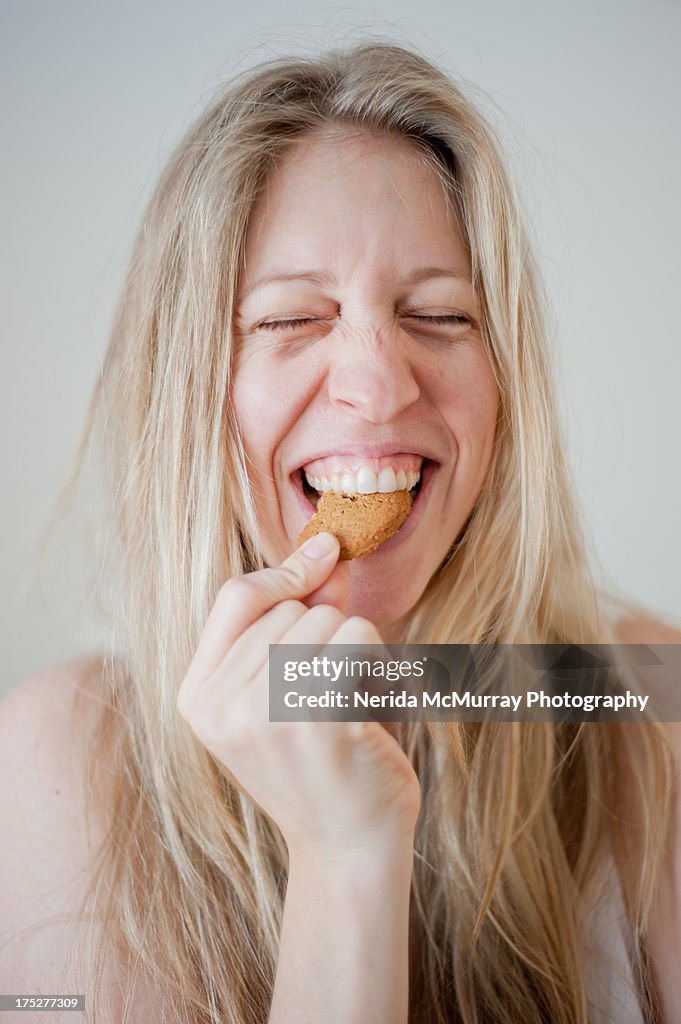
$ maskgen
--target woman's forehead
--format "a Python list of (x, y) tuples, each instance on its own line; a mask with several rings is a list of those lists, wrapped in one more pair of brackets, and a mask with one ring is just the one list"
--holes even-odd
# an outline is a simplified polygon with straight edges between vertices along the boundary
[(435, 171), (427, 162), (422, 151), (410, 140), (385, 134), (364, 132), (347, 134), (335, 133), (330, 136), (319, 133), (301, 138), (282, 156), (266, 180), (254, 211), (254, 218), (270, 218), (277, 213), (292, 208), (299, 212), (309, 209), (319, 213), (320, 207), (330, 198), (337, 200), (330, 212), (344, 213), (343, 197), (378, 211), (387, 206), (403, 205), (403, 215), (425, 203), (432, 205), (433, 196), (439, 194), (442, 207), (446, 206), (442, 183)]
[(388, 136), (365, 134), (361, 136), (307, 137), (295, 144), (272, 173), (251, 217), (246, 246), (248, 277), (245, 287), (252, 289), (257, 278), (276, 273), (283, 274), (303, 265), (346, 276), (350, 269), (394, 262), (403, 275), (422, 266), (456, 266), (461, 274), (469, 271), (468, 252), (444, 196), (442, 182), (411, 142)]

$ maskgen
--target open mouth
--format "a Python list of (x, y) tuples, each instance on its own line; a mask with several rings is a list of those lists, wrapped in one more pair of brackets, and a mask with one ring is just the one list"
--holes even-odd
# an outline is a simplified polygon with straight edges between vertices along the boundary
[[(314, 510), (316, 508), (323, 494), (322, 490), (318, 490), (309, 483), (301, 467), (293, 474), (293, 478), (295, 485), (301, 488), (303, 494)], [(408, 490), (414, 503), (417, 499), (422, 489), (424, 477), (428, 472), (432, 464), (429, 459), (424, 459), (416, 483)], [(373, 492), (365, 492), (370, 494)]]

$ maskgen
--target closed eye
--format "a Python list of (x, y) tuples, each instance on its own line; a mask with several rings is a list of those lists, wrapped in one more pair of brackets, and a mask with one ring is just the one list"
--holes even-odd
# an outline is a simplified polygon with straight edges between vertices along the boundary
[[(259, 328), (271, 331), (292, 329), (318, 322), (327, 322), (322, 318), (292, 318), (278, 320), (266, 321), (259, 324)], [(432, 324), (441, 325), (452, 325), (471, 324), (470, 319), (466, 316), (458, 314), (449, 314), (445, 315), (410, 315), (408, 319), (419, 321), (425, 321)]]
[(267, 330), (278, 330), (303, 326), (310, 323), (318, 322), (318, 318), (294, 318), (287, 319), (268, 321), (260, 323), (257, 327)]
[(416, 315), (409, 317), (409, 319), (426, 321), (430, 323), (446, 325), (447, 324), (470, 324), (471, 322), (467, 316), (458, 314), (449, 314), (445, 315), (432, 315), (422, 316)]

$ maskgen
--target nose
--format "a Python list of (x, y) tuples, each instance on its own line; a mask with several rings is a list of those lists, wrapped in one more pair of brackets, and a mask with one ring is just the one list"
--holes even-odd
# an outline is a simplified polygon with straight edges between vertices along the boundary
[(355, 330), (348, 328), (345, 337), (336, 341), (328, 374), (328, 388), (330, 401), (358, 417), (377, 424), (390, 422), (420, 398), (420, 391), (405, 343), (398, 332), (362, 325), (361, 329)]

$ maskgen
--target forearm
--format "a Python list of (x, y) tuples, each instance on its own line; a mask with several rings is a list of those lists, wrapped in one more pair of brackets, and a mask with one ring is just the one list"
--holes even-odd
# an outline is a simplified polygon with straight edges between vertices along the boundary
[(375, 855), (332, 862), (308, 857), (292, 857), (284, 913), (279, 958), (269, 1024), (365, 1024), (406, 1024), (408, 1007), (408, 921), (413, 853), (407, 844), (379, 858)]

